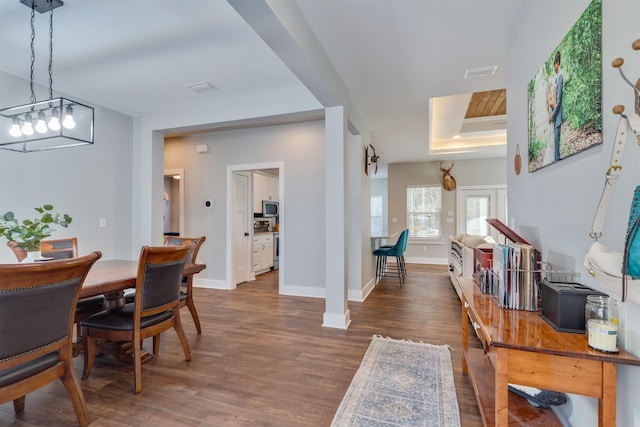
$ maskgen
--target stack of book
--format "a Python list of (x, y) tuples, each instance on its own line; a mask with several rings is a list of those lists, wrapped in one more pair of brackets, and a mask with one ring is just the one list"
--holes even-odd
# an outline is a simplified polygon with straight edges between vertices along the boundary
[(497, 299), (498, 305), (503, 308), (533, 311), (538, 310), (539, 288), (538, 284), (540, 276), (537, 264), (539, 257), (538, 252), (531, 244), (515, 243), (495, 244), (493, 250), (492, 276), (493, 276), (492, 290)]

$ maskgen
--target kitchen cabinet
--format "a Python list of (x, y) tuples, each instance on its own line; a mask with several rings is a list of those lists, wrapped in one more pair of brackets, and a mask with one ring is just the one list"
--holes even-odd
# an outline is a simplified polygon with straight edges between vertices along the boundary
[(274, 238), (273, 234), (270, 233), (266, 234), (254, 235), (253, 239), (252, 258), (252, 272), (259, 274), (268, 271), (273, 267), (273, 263), (274, 255), (273, 251), (274, 245)]
[(262, 213), (262, 201), (265, 200), (279, 202), (279, 181), (277, 177), (258, 172), (253, 172), (253, 213)]

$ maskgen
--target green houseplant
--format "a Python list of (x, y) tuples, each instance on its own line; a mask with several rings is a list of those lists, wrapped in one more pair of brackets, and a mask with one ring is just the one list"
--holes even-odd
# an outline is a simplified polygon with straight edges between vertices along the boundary
[(32, 220), (26, 219), (21, 222), (15, 217), (14, 213), (10, 211), (0, 216), (0, 234), (12, 242), (14, 242), (22, 249), (28, 252), (39, 251), (41, 241), (50, 236), (53, 232), (52, 225), (58, 225), (66, 229), (73, 219), (69, 215), (56, 213), (52, 212), (54, 208), (51, 204), (46, 204), (41, 207), (33, 208), (39, 213), (39, 217)]

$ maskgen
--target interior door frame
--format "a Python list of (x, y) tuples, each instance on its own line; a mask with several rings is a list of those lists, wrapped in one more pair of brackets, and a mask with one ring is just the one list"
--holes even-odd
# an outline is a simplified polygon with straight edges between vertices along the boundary
[(184, 236), (184, 217), (185, 181), (185, 169), (165, 169), (163, 177), (172, 177), (176, 175), (180, 175), (179, 190), (179, 201), (178, 199), (179, 207), (179, 232), (181, 236)]
[[(285, 228), (286, 228), (284, 219), (286, 211), (285, 206), (284, 177), (284, 162), (270, 162), (266, 163), (260, 163), (233, 165), (227, 165), (226, 177), (226, 252), (228, 255), (226, 261), (226, 277), (230, 288), (235, 290), (235, 268), (233, 248), (233, 204), (234, 196), (233, 173), (242, 171), (249, 172), (261, 169), (279, 169), (279, 175), (279, 230), (279, 293), (283, 289), (286, 260), (286, 252), (284, 242)], [(252, 194), (252, 183), (250, 179), (249, 184), (249, 194)], [(251, 256), (251, 250), (248, 255)]]

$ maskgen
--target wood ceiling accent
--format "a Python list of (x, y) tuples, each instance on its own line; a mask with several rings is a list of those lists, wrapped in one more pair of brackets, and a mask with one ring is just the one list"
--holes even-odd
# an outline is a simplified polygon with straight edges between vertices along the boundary
[(495, 90), (473, 93), (465, 115), (465, 119), (502, 115), (506, 115), (506, 89), (501, 89), (499, 90)]

